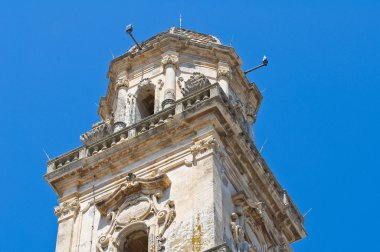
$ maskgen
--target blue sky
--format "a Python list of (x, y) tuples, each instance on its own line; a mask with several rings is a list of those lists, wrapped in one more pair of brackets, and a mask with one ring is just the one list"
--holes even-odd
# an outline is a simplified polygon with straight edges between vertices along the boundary
[(256, 82), (265, 97), (255, 127), (256, 142), (259, 148), (268, 139), (262, 154), (282, 185), (290, 194), (303, 214), (312, 208), (305, 221), (308, 237), (292, 246), (297, 251), (380, 251), (380, 246), (377, 241), (379, 220), (376, 214), (380, 205), (378, 184), (380, 180), (379, 150), (380, 60), (380, 3), (376, 1), (321, 1), (68, 1), (0, 1), (0, 8), (0, 81), (1, 145), (0, 190), (2, 194), (0, 213), (0, 235), (2, 242), (0, 251), (54, 251), (57, 223), (53, 210), (57, 197), (42, 177), (47, 167), (43, 148), (53, 157), (80, 145), (79, 135), (88, 130), (93, 122), (98, 121), (96, 104), (106, 91), (107, 81), (105, 77), (112, 54), (119, 55), (126, 51), (133, 43), (124, 31), (126, 23), (134, 23), (135, 35), (140, 42), (179, 23), (179, 14), (183, 15), (183, 27), (215, 35), (225, 44), (232, 44), (244, 62), (243, 70), (259, 64), (264, 53), (269, 59), (269, 66), (249, 75), (249, 79)]

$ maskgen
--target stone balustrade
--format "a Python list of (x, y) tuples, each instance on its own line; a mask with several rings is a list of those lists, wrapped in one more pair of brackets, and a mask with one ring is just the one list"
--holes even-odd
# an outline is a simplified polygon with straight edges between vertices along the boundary
[(218, 83), (214, 83), (195, 91), (181, 99), (177, 100), (173, 105), (145, 118), (139, 122), (124, 128), (112, 134), (105, 136), (101, 139), (89, 145), (85, 145), (49, 161), (48, 164), (48, 172), (59, 169), (82, 158), (93, 156), (108, 149), (115, 145), (132, 138), (145, 133), (168, 122), (173, 119), (174, 115), (179, 114), (186, 110), (202, 105), (202, 103), (210, 99), (219, 98), (230, 113), (235, 122), (240, 125), (242, 132), (240, 135), (241, 139), (252, 152), (256, 160), (263, 171), (264, 177), (266, 181), (270, 186), (277, 196), (278, 200), (283, 204), (291, 219), (301, 228), (301, 223), (303, 223), (303, 217), (298, 211), (290, 197), (286, 204), (283, 202), (284, 190), (271, 173), (269, 168), (257, 149), (249, 132), (251, 126), (239, 116), (235, 106), (231, 103)]
[(85, 148), (84, 147), (80, 147), (75, 149), (56, 158), (52, 159), (48, 161), (48, 172), (58, 169), (68, 164), (76, 161), (83, 157), (83, 152)]
[[(48, 161), (48, 173), (78, 160), (81, 158), (92, 156), (114, 146), (114, 145), (144, 133), (161, 125), (172, 119), (175, 114), (179, 114), (184, 110), (189, 108), (196, 104), (198, 104), (202, 101), (209, 99), (211, 94), (223, 97), (226, 101), (226, 97), (217, 82), (204, 88), (188, 96), (177, 101), (171, 106), (157, 113), (147, 117), (137, 123), (132, 125), (112, 134), (102, 134), (101, 137), (92, 142), (86, 141), (87, 144), (72, 151), (64, 154), (54, 159)], [(100, 134), (96, 135), (99, 137)]]

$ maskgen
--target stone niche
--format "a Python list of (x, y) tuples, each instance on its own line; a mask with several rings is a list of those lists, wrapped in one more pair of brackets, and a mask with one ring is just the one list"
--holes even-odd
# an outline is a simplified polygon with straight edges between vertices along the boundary
[(100, 235), (96, 247), (99, 252), (111, 251), (116, 252), (129, 252), (144, 251), (154, 252), (163, 250), (165, 241), (163, 235), (174, 219), (176, 215), (174, 201), (169, 199), (163, 204), (157, 203), (162, 197), (165, 190), (170, 187), (171, 182), (166, 174), (159, 175), (149, 178), (136, 178), (133, 174), (129, 174), (126, 182), (121, 185), (112, 193), (96, 204), (96, 207), (102, 215), (103, 220), (106, 222), (107, 228), (106, 232)]

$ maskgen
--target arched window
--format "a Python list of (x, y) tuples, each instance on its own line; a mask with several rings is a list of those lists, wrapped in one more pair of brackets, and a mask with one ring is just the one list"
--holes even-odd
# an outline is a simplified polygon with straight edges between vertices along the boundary
[(147, 252), (148, 250), (148, 236), (146, 232), (142, 231), (136, 231), (127, 236), (126, 240), (123, 247), (123, 252)]
[(137, 95), (136, 100), (136, 122), (137, 122), (155, 113), (155, 87), (153, 83), (150, 80), (144, 79), (139, 85), (136, 95)]

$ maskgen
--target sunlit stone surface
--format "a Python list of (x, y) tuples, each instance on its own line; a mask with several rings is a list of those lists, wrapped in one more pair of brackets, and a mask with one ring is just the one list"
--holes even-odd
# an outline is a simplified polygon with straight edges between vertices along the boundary
[(213, 36), (176, 28), (172, 28), (144, 42), (141, 51), (134, 47), (111, 62), (108, 74), (109, 82), (106, 96), (101, 98), (99, 110), (101, 121), (94, 124), (92, 129), (81, 136), (83, 145), (48, 162), (48, 169), (45, 178), (59, 197), (59, 205), (55, 209), (59, 224), (56, 251), (64, 252), (71, 251), (226, 251), (291, 251), (290, 244), (306, 236), (303, 224), (303, 219), (292, 200), (278, 182), (256, 148), (253, 137), (253, 127), (262, 97), (255, 85), (249, 83), (240, 66), (242, 62), (232, 47), (222, 45), (218, 39)]

